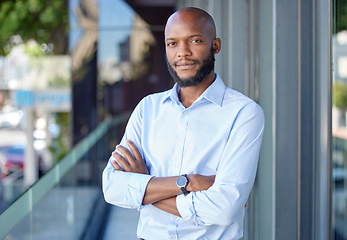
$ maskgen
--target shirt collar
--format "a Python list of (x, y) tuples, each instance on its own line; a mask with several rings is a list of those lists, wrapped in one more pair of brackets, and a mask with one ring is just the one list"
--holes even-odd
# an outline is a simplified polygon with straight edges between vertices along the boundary
[[(225, 85), (222, 80), (216, 72), (215, 74), (215, 80), (202, 94), (197, 100), (197, 101), (203, 98), (220, 106), (222, 106), (222, 104), (224, 96), (225, 89)], [(167, 93), (164, 97), (162, 102), (163, 104), (166, 100), (170, 99), (176, 103), (177, 104), (180, 102), (178, 97), (179, 87), (176, 83), (171, 90), (167, 92)]]
[(166, 101), (171, 99), (173, 101), (178, 104), (179, 102), (178, 94), (179, 90), (179, 86), (176, 84), (178, 83), (176, 83), (171, 90), (167, 91), (162, 100), (162, 104), (163, 103)]
[(215, 81), (205, 90), (201, 96), (201, 98), (204, 98), (220, 106), (222, 106), (225, 90), (225, 85), (222, 80), (216, 72), (215, 74)]

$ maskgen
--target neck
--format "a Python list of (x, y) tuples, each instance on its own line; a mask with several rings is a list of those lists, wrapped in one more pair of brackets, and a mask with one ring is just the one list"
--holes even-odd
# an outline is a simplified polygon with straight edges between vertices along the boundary
[(179, 99), (183, 106), (187, 108), (191, 106), (198, 97), (214, 82), (215, 76), (215, 74), (213, 70), (211, 73), (207, 75), (205, 79), (199, 84), (196, 86), (192, 86), (188, 87), (180, 88)]

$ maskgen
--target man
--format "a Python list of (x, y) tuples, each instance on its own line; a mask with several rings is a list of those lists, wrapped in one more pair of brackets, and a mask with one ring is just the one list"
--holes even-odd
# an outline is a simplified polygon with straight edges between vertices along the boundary
[(116, 147), (103, 173), (103, 190), (106, 201), (112, 204), (128, 208), (137, 208), (140, 212), (137, 235), (145, 240), (160, 239), (240, 239), (243, 234), (244, 207), (254, 182), (264, 125), (263, 111), (255, 102), (240, 93), (226, 87), (221, 79), (214, 71), (214, 57), (221, 49), (221, 40), (216, 37), (216, 29), (212, 17), (203, 10), (195, 8), (184, 8), (171, 15), (166, 24), (165, 37), (167, 64), (170, 72), (176, 82), (175, 86), (169, 91), (148, 96), (141, 101), (133, 112), (120, 145)]

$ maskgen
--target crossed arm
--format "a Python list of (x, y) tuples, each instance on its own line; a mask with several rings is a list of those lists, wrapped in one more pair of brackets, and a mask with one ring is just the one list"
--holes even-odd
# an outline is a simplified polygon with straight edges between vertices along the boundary
[[(178, 176), (173, 176), (171, 177), (153, 177), (149, 182), (146, 189), (142, 204), (144, 205), (151, 204), (162, 210), (175, 215), (180, 216), (176, 206), (176, 196), (182, 193), (179, 187), (177, 187), (176, 182)], [(113, 161), (112, 165), (116, 170), (144, 174), (150, 174), (143, 159), (139, 151), (133, 142), (127, 140), (127, 144), (134, 155), (134, 157), (128, 149), (119, 145), (116, 148), (123, 156), (114, 151), (112, 155), (117, 161)], [(187, 191), (195, 192), (199, 191), (206, 190), (212, 186), (216, 176), (205, 176), (197, 174), (192, 174), (187, 176), (189, 181), (186, 187)]]

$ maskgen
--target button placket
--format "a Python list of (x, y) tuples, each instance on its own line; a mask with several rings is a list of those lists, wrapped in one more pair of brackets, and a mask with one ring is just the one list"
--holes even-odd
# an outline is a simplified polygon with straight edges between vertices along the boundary
[(180, 167), (179, 174), (182, 174), (184, 170), (182, 170), (182, 167), (184, 159), (184, 152), (186, 145), (187, 133), (187, 129), (190, 117), (190, 110), (185, 110), (182, 114), (182, 122), (183, 128), (182, 130), (183, 134), (183, 139), (181, 141), (182, 147), (181, 145), (181, 150)]
[(177, 129), (176, 142), (174, 149), (171, 165), (170, 172), (171, 175), (180, 175), (181, 173), (184, 149), (185, 145), (187, 131), (187, 127), (189, 120), (189, 114), (190, 116), (189, 110), (182, 110), (178, 115), (177, 120), (176, 131)]
[(168, 230), (169, 238), (172, 239), (176, 239), (178, 238), (177, 234), (177, 230), (178, 220), (180, 218), (174, 215), (171, 216), (170, 224), (168, 226)]

